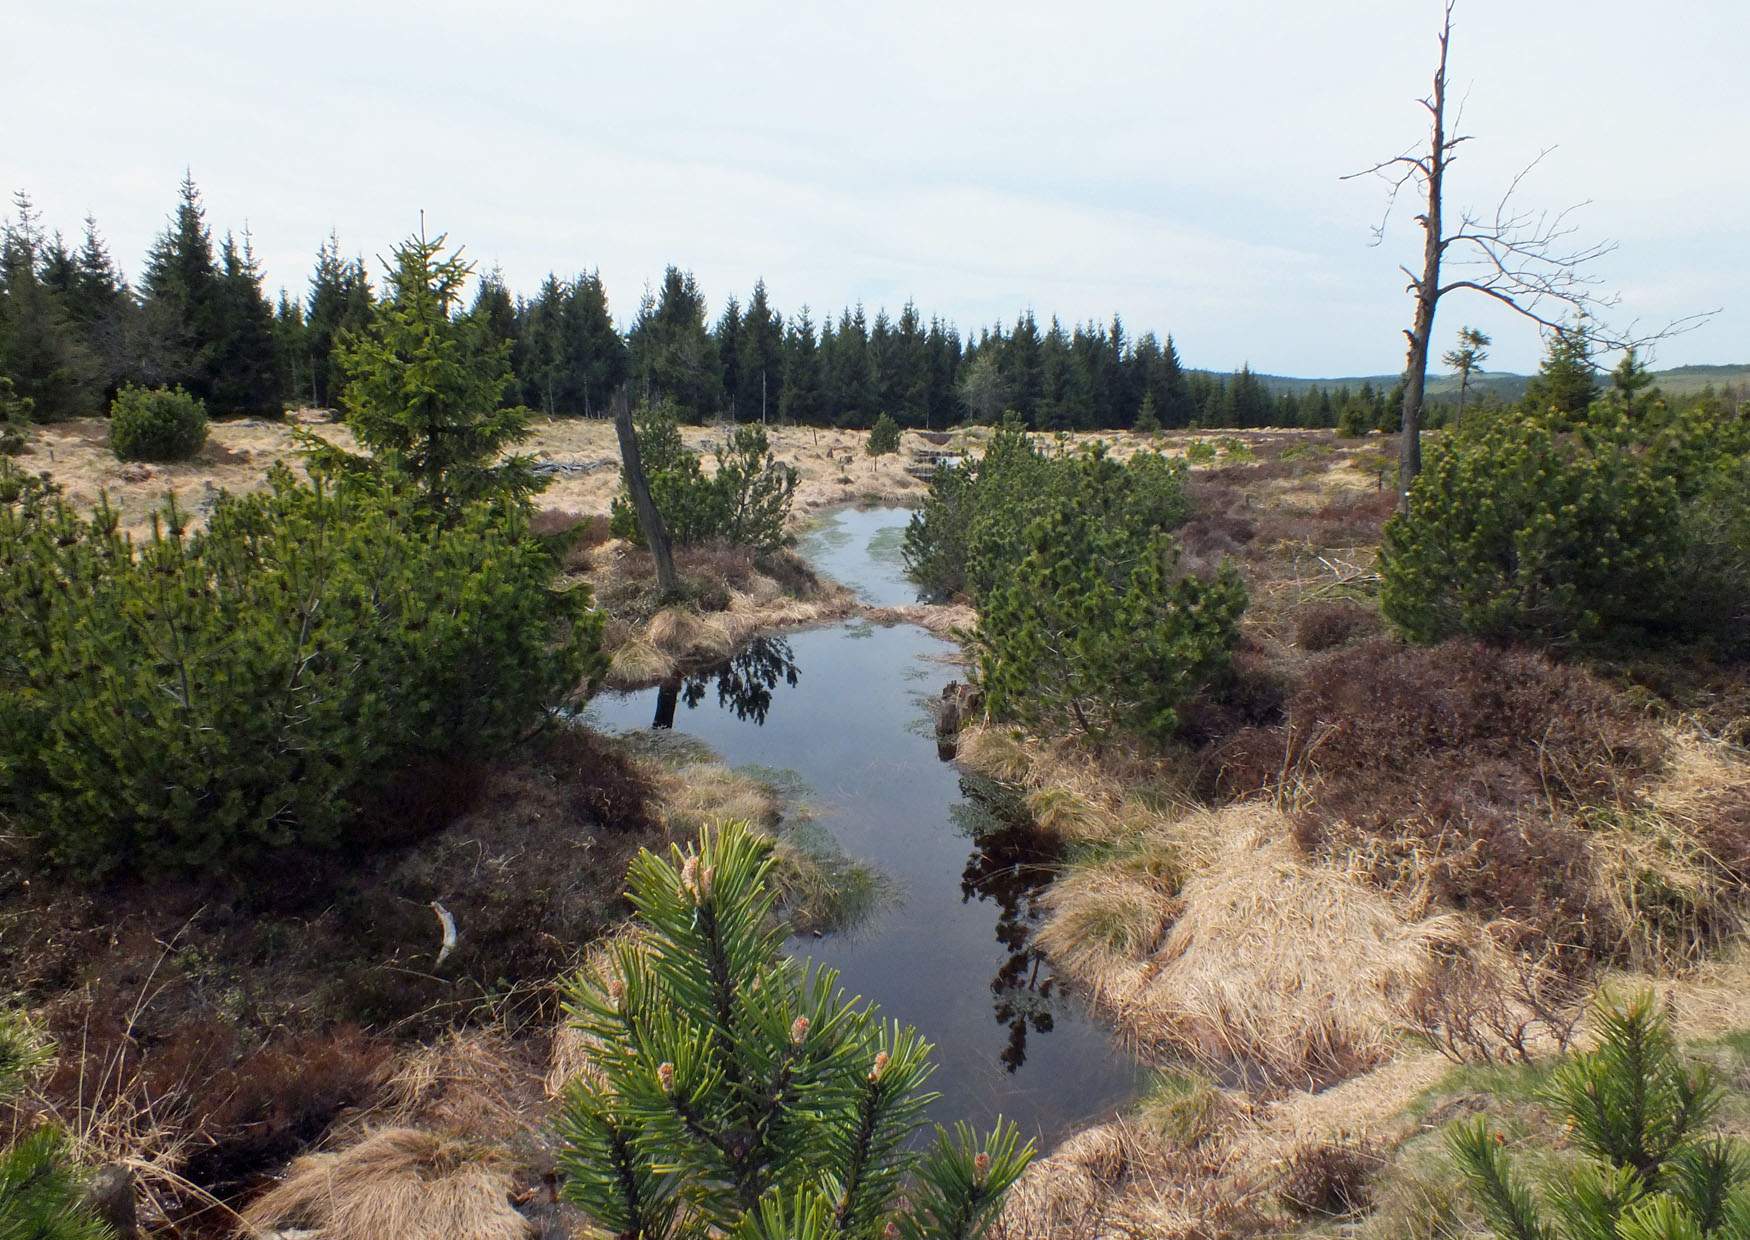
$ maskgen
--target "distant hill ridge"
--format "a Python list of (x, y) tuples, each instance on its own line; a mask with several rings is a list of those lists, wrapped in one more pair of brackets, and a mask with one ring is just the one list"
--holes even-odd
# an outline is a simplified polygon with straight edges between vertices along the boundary
[[(1718, 388), (1730, 384), (1750, 385), (1750, 363), (1710, 365), (1688, 365), (1651, 372), (1658, 387), (1673, 395), (1682, 395), (1698, 391), (1710, 384)], [(1385, 374), (1324, 378), (1305, 378), (1258, 373), (1256, 377), (1275, 393), (1296, 392), (1322, 387), (1335, 390), (1346, 386), (1354, 390), (1369, 383), (1380, 389), (1389, 389), (1398, 382), (1400, 374)], [(1488, 391), (1504, 401), (1516, 401), (1523, 393), (1530, 376), (1514, 373), (1489, 371), (1472, 375), (1471, 388), (1473, 392)], [(1431, 397), (1457, 395), (1459, 384), (1458, 376), (1429, 373), (1428, 392)], [(1221, 371), (1193, 371), (1216, 378), (1226, 377)]]

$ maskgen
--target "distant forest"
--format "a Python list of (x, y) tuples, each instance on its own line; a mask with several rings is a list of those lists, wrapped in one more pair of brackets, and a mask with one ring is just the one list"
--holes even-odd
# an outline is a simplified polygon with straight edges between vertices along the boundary
[[(626, 333), (617, 329), (599, 274), (549, 275), (532, 295), (514, 294), (495, 271), (480, 275), (471, 301), (454, 312), (493, 340), (508, 341), (517, 384), (507, 399), (551, 415), (600, 415), (610, 394), (627, 384), (639, 400), (667, 398), (698, 421), (718, 417), (865, 428), (884, 412), (906, 427), (941, 427), (966, 419), (992, 421), (1011, 410), (1042, 431), (1181, 426), (1395, 428), (1398, 393), (1385, 383), (1326, 386), (1272, 380), (1248, 368), (1224, 376), (1185, 368), (1171, 336), (1131, 335), (1116, 315), (1108, 324), (1041, 324), (1032, 312), (972, 334), (907, 302), (896, 317), (858, 305), (816, 320), (807, 306), (784, 315), (758, 282), (744, 303), (733, 295), (714, 319), (693, 274), (670, 265), (655, 289), (646, 291)], [(364, 260), (345, 256), (335, 236), (319, 247), (306, 293), (269, 299), (247, 234), (215, 240), (193, 179), (185, 179), (173, 215), (148, 252), (137, 282), (126, 281), (90, 217), (76, 247), (45, 227), (22, 192), (0, 244), (0, 369), (40, 422), (99, 412), (122, 385), (183, 386), (217, 414), (277, 416), (288, 406), (339, 407), (336, 340), (365, 325), (376, 294)], [(1471, 400), (1492, 399), (1484, 387)]]

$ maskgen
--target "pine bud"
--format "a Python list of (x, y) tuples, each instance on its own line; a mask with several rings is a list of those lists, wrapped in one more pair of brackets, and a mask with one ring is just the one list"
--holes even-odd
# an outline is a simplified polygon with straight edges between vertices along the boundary
[(805, 1039), (810, 1027), (810, 1022), (807, 1017), (799, 1016), (793, 1022), (790, 1029), (790, 1039), (793, 1045), (800, 1046)]
[(876, 1056), (871, 1070), (868, 1075), (868, 1080), (873, 1083), (880, 1080), (889, 1062), (889, 1054), (882, 1050)]
[(659, 1083), (664, 1093), (672, 1093), (674, 1082), (674, 1067), (672, 1063), (666, 1061), (659, 1065), (657, 1072)]
[(973, 1166), (975, 1183), (982, 1184), (987, 1176), (990, 1168), (990, 1156), (984, 1152), (979, 1152), (973, 1160)]
[(623, 1000), (625, 987), (623, 981), (617, 977), (608, 982), (608, 994), (617, 1007)]
[(883, 1231), (883, 1240), (897, 1240), (900, 1234), (897, 1224), (890, 1219), (886, 1224)]
[(681, 880), (683, 888), (694, 896), (696, 902), (698, 898), (699, 865), (697, 855), (689, 855), (683, 865)]
[(699, 901), (703, 903), (711, 898), (714, 882), (715, 866), (706, 866), (699, 877), (697, 889)]

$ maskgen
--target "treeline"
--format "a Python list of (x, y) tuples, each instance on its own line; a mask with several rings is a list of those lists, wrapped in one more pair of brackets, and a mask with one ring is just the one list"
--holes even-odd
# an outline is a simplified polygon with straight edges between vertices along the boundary
[[(623, 383), (643, 400), (670, 399), (685, 415), (868, 428), (885, 412), (903, 427), (940, 427), (968, 419), (993, 423), (1011, 411), (1035, 429), (1336, 426), (1355, 431), (1396, 426), (1396, 393), (1365, 387), (1277, 394), (1247, 368), (1225, 377), (1185, 369), (1172, 336), (1131, 335), (1116, 315), (1108, 324), (1041, 324), (1032, 311), (972, 334), (907, 302), (896, 316), (855, 306), (817, 319), (806, 305), (787, 315), (774, 306), (762, 281), (743, 302), (733, 295), (716, 317), (692, 274), (673, 266), (644, 295), (626, 332), (616, 326), (600, 274), (549, 275), (531, 297), (514, 295), (497, 272), (481, 277), (463, 314), (508, 346), (514, 379), (505, 399), (551, 415), (594, 415)], [(127, 282), (90, 218), (78, 246), (46, 230), (22, 193), (0, 245), (0, 370), (41, 421), (98, 412), (124, 384), (183, 387), (215, 414), (275, 415), (287, 406), (339, 407), (341, 398), (336, 349), (344, 334), (362, 329), (378, 294), (362, 258), (345, 256), (333, 235), (319, 247), (306, 294), (269, 300), (247, 233), (215, 240), (195, 184), (185, 177), (174, 212), (149, 252), (137, 284)]]

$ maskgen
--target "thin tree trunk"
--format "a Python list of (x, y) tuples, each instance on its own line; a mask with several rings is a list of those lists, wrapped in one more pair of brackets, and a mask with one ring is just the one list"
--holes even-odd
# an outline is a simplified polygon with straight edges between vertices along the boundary
[(654, 503), (642, 465), (629, 401), (623, 392), (614, 398), (614, 418), (626, 481), (646, 542), (653, 556), (661, 596), (666, 599), (679, 595), (679, 585), (673, 559), (671, 542), (660, 513)]
[(1420, 434), (1423, 417), (1427, 365), (1440, 290), (1439, 280), (1441, 260), (1444, 247), (1442, 213), (1443, 178), (1449, 152), (1444, 113), (1451, 14), (1449, 6), (1440, 39), (1440, 56), (1431, 97), (1424, 102), (1431, 116), (1432, 130), (1426, 173), (1427, 205), (1419, 219), (1425, 234), (1423, 273), (1415, 285), (1416, 301), (1412, 327), (1407, 334), (1410, 344), (1404, 383), (1398, 489), (1400, 507), (1406, 506), (1409, 489), (1421, 468)]

